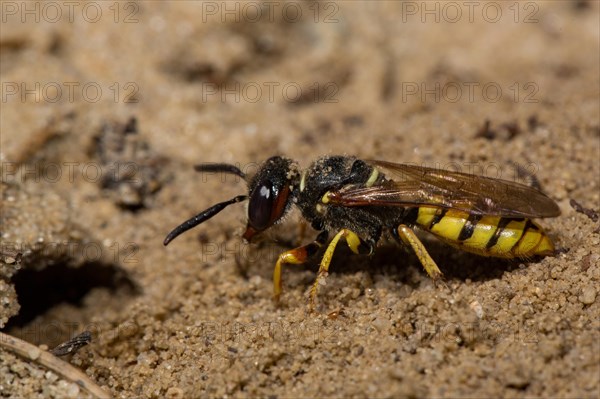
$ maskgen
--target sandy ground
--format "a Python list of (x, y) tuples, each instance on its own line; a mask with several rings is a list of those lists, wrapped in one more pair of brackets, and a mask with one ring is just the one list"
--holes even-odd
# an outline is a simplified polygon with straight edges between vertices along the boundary
[[(600, 240), (598, 219), (573, 210), (571, 198), (587, 208), (600, 210), (600, 6), (595, 1), (495, 2), (451, 3), (425, 2), (124, 2), (28, 3), (4, 1), (2, 5), (1, 58), (2, 261), (0, 265), (1, 331), (48, 349), (87, 329), (93, 333), (92, 343), (66, 359), (115, 397), (528, 397), (596, 398), (600, 396)], [(446, 275), (448, 287), (435, 287), (411, 252), (385, 240), (372, 257), (358, 257), (340, 245), (325, 286), (320, 289), (317, 313), (308, 313), (307, 292), (315, 277), (316, 262), (284, 270), (284, 294), (279, 308), (272, 301), (271, 271), (277, 255), (295, 243), (311, 241), (314, 231), (301, 234), (298, 215), (292, 215), (257, 244), (243, 245), (244, 207), (238, 204), (164, 248), (161, 240), (175, 225), (213, 204), (245, 192), (244, 183), (228, 175), (195, 173), (192, 166), (200, 162), (232, 162), (251, 173), (259, 162), (276, 153), (292, 157), (305, 166), (322, 154), (343, 154), (462, 170), (515, 180), (515, 162), (536, 175), (546, 193), (560, 205), (562, 216), (540, 221), (560, 249), (558, 256), (526, 262), (488, 259), (460, 252), (424, 235), (424, 242)], [(30, 358), (19, 358), (3, 345), (0, 354), (0, 396), (79, 397), (86, 392)]]

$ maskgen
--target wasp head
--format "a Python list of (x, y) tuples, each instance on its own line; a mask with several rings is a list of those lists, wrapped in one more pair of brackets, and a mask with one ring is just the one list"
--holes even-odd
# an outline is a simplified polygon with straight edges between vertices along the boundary
[(278, 156), (270, 158), (261, 165), (258, 171), (249, 182), (248, 207), (248, 219), (246, 231), (243, 236), (246, 240), (250, 241), (254, 235), (267, 229), (279, 221), (285, 214), (291, 205), (290, 186), (293, 180), (297, 175), (297, 170), (292, 160)]
[(248, 181), (249, 195), (239, 195), (229, 200), (216, 204), (187, 220), (172, 230), (164, 239), (163, 244), (167, 245), (174, 239), (183, 233), (208, 220), (230, 205), (249, 199), (248, 210), (248, 221), (246, 230), (243, 236), (248, 241), (256, 234), (265, 230), (281, 219), (291, 204), (290, 185), (298, 175), (296, 167), (292, 161), (286, 158), (277, 156), (269, 159), (261, 165), (254, 177), (248, 179), (245, 173), (233, 164), (203, 164), (195, 166), (195, 170), (201, 172), (218, 172), (236, 175)]

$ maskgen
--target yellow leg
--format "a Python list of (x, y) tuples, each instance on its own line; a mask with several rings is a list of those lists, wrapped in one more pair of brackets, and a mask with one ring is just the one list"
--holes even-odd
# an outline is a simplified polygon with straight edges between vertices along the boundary
[(321, 232), (314, 242), (282, 253), (279, 256), (275, 266), (273, 275), (274, 291), (274, 297), (275, 301), (279, 300), (282, 290), (282, 284), (281, 273), (283, 264), (301, 264), (306, 262), (308, 258), (315, 254), (318, 250), (327, 240), (327, 232)]
[(435, 262), (431, 257), (422, 243), (411, 228), (405, 225), (399, 225), (397, 229), (398, 237), (405, 243), (411, 246), (427, 273), (434, 281), (439, 279), (444, 276)]
[[(318, 287), (321, 282), (321, 280), (327, 276), (329, 266), (331, 262), (335, 248), (342, 237), (345, 237), (347, 244), (352, 251), (357, 254), (361, 253), (361, 246), (365, 245), (363, 241), (359, 238), (357, 234), (348, 229), (341, 229), (334, 237), (328, 246), (321, 261), (317, 277), (311, 289), (310, 296), (310, 306), (312, 310), (314, 307)], [(372, 247), (369, 246), (369, 252), (372, 252)]]

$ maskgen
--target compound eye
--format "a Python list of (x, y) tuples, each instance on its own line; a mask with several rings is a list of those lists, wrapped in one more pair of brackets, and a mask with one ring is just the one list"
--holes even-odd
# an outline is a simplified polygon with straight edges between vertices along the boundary
[(276, 195), (273, 189), (273, 186), (271, 182), (267, 180), (255, 188), (250, 197), (249, 203), (248, 214), (250, 224), (257, 230), (260, 231), (266, 229), (271, 224), (271, 215)]

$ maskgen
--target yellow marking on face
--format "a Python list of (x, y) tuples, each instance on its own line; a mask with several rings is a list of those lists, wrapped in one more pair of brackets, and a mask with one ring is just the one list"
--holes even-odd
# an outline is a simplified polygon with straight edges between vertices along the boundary
[(321, 200), (322, 203), (327, 204), (329, 201), (329, 196), (330, 192), (328, 190), (323, 196)]
[(302, 173), (300, 183), (300, 190), (301, 192), (304, 191), (306, 184), (306, 176), (307, 170), (304, 170)]
[(369, 178), (366, 183), (366, 187), (370, 187), (374, 184), (377, 179), (379, 175), (379, 172), (377, 168), (373, 168), (373, 170)]
[(320, 204), (316, 204), (316, 211), (321, 214), (324, 214), (325, 212), (325, 208), (324, 206)]

